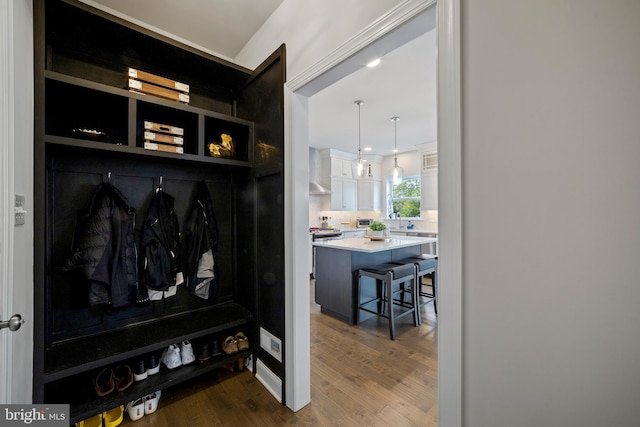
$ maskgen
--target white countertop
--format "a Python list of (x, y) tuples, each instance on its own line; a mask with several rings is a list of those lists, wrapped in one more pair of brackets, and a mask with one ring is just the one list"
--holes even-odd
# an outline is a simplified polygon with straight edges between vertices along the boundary
[(407, 235), (407, 236), (423, 234), (433, 234), (437, 235), (439, 233), (436, 231), (423, 230), (415, 229), (389, 229), (390, 233), (394, 234)]
[(329, 240), (313, 242), (313, 246), (321, 247), (371, 253), (414, 246), (424, 244), (428, 244), (438, 242), (437, 238), (418, 237), (410, 236), (392, 236), (384, 240), (378, 241), (367, 238), (356, 238), (333, 240)]

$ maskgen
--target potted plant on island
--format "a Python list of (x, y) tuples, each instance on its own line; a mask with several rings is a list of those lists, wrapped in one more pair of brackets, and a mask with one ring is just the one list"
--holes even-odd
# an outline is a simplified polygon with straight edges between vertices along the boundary
[(374, 221), (370, 224), (369, 228), (370, 232), (370, 237), (373, 239), (384, 239), (385, 237), (385, 231), (387, 227), (384, 223), (376, 221)]

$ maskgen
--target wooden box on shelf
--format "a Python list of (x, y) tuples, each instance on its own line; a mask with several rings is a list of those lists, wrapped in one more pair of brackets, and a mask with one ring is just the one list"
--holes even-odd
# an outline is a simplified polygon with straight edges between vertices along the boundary
[(175, 101), (187, 104), (189, 103), (189, 94), (180, 92), (175, 90), (155, 85), (150, 83), (144, 82), (129, 78), (129, 88), (132, 92), (136, 92), (144, 94), (148, 94)]
[(145, 140), (144, 144), (144, 148), (148, 150), (167, 152), (181, 154), (185, 154), (182, 146), (168, 144), (158, 143), (150, 141)]
[(164, 87), (178, 91), (187, 94), (189, 93), (189, 85), (143, 71), (131, 68), (129, 68), (128, 76), (132, 79), (150, 83), (155, 85)]

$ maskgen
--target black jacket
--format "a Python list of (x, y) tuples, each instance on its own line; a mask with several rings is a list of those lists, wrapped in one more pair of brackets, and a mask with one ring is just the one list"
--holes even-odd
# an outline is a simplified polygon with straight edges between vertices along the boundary
[(217, 294), (217, 278), (214, 260), (218, 242), (218, 228), (211, 198), (205, 182), (201, 180), (197, 185), (195, 198), (186, 223), (183, 239), (183, 272), (186, 284), (191, 293), (205, 299), (214, 300)]
[(142, 283), (149, 289), (164, 291), (176, 284), (176, 276), (180, 269), (179, 241), (180, 237), (178, 220), (174, 210), (174, 198), (159, 188), (153, 196), (147, 217), (142, 230), (141, 247), (141, 255)]
[(135, 208), (131, 207), (120, 191), (109, 183), (101, 183), (94, 191), (90, 204), (87, 208), (79, 213), (71, 255), (61, 269), (65, 272), (78, 272), (89, 284), (89, 305), (108, 304), (115, 308), (128, 304), (129, 287), (137, 285), (137, 250), (134, 237), (135, 217)]

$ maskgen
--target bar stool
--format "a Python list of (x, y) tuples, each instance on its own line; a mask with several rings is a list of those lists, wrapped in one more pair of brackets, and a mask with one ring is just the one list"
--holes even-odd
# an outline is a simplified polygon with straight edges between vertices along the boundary
[[(416, 283), (414, 299), (416, 299), (418, 312), (418, 324), (422, 324), (422, 319), (421, 308), (432, 301), (434, 305), (434, 310), (437, 317), (437, 255), (427, 254), (423, 254), (399, 260), (392, 261), (393, 264), (401, 265), (405, 265), (409, 263), (413, 263), (415, 267), (415, 278), (414, 283)], [(423, 278), (430, 275), (431, 281), (430, 286), (423, 282)], [(425, 286), (429, 286), (431, 289), (425, 289)]]
[[(394, 294), (406, 292), (406, 283), (415, 280), (415, 266), (413, 262), (402, 265), (394, 263), (385, 263), (357, 270), (357, 284), (356, 299), (357, 309), (355, 323), (359, 321), (360, 310), (388, 319), (389, 323), (390, 338), (395, 341), (395, 320), (411, 314), (414, 320), (414, 326), (419, 325), (419, 308), (415, 297), (416, 293), (412, 291), (410, 301), (404, 301), (403, 297), (395, 299)], [(360, 301), (361, 295), (362, 277), (369, 277), (376, 280), (376, 297), (363, 302)], [(376, 309), (370, 308), (373, 303), (376, 303)], [(398, 311), (394, 310), (394, 306), (398, 307)], [(411, 289), (415, 288), (411, 282)]]

